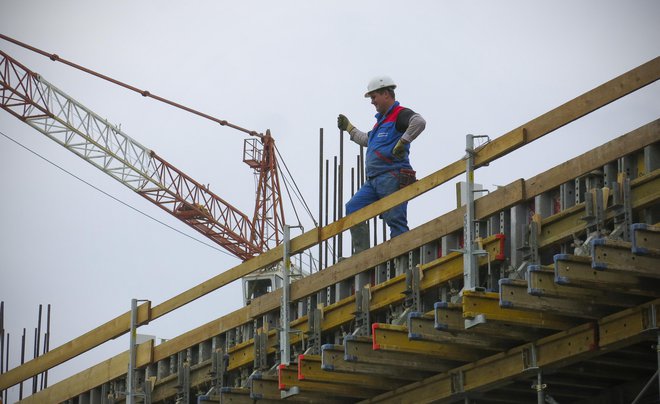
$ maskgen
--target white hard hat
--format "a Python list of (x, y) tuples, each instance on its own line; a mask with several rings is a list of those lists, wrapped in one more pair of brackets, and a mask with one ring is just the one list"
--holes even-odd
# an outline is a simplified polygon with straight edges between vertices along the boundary
[(368, 98), (370, 93), (377, 90), (388, 87), (395, 89), (396, 85), (392, 79), (388, 76), (375, 76), (369, 83), (367, 89), (369, 90), (365, 94), (365, 98)]

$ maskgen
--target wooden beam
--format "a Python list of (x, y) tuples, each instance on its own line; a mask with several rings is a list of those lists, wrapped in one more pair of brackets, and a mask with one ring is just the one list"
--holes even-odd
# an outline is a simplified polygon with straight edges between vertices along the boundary
[(429, 315), (423, 315), (420, 313), (410, 313), (408, 320), (409, 339), (414, 340), (422, 340), (445, 343), (466, 347), (484, 350), (497, 351), (508, 349), (515, 345), (510, 339), (493, 336), (485, 339), (483, 334), (478, 334), (467, 331), (451, 331), (435, 328), (435, 320), (432, 311)]
[(319, 393), (321, 396), (329, 394), (336, 397), (359, 398), (368, 398), (378, 394), (378, 390), (341, 384), (327, 383), (304, 380), (299, 380), (298, 375), (298, 368), (297, 364), (292, 364), (288, 366), (282, 365), (278, 365), (278, 370), (279, 390), (299, 389), (300, 393)]

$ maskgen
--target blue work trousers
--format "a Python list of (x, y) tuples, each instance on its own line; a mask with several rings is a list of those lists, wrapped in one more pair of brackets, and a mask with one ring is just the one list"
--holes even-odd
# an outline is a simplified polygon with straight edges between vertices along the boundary
[[(346, 204), (346, 214), (350, 214), (398, 190), (399, 186), (398, 171), (389, 171), (367, 180), (363, 185)], [(390, 237), (393, 238), (409, 230), (407, 223), (407, 201), (383, 213), (382, 217), (390, 228)]]

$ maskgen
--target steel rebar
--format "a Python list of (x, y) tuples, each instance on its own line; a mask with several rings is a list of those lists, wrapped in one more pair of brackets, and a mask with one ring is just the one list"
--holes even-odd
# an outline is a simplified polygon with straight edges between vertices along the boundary
[[(320, 128), (319, 143), (319, 189), (318, 216), (319, 226), (321, 229), (324, 225), (323, 218), (323, 169), (324, 139), (323, 128)], [(319, 264), (319, 270), (323, 269), (323, 246), (320, 242), (318, 246)]]

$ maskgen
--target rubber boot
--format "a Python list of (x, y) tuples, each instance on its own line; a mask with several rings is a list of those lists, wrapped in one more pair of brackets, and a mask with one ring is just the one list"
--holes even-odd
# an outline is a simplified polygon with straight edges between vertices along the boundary
[(368, 222), (363, 222), (355, 226), (350, 229), (352, 240), (352, 254), (354, 255), (365, 250), (370, 248), (369, 231), (369, 227)]

